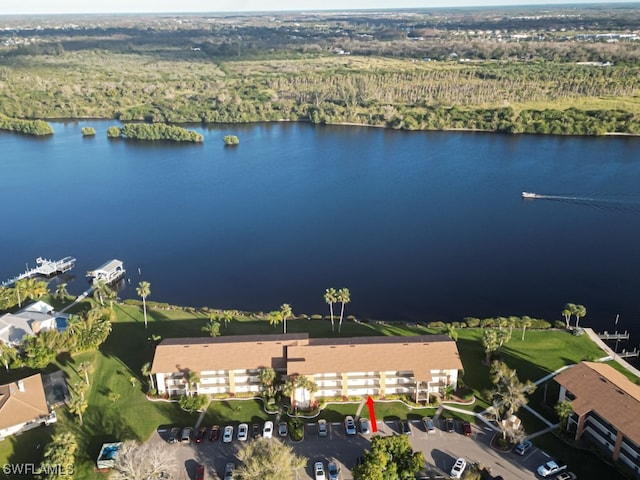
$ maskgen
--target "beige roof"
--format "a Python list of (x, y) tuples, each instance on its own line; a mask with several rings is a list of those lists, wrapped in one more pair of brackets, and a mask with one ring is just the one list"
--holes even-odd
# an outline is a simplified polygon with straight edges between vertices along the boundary
[(286, 365), (286, 348), (291, 345), (308, 342), (308, 334), (287, 334), (285, 335), (249, 335), (227, 336), (208, 338), (187, 338), (165, 339), (156, 348), (152, 368), (152, 373), (167, 373), (187, 370), (197, 372), (216, 370), (255, 369), (266, 367), (285, 369)]
[(563, 386), (576, 397), (571, 403), (574, 412), (581, 416), (591, 411), (595, 412), (636, 443), (640, 445), (640, 387), (632, 382), (625, 376), (607, 364), (588, 362), (582, 362), (577, 365), (560, 373), (555, 379), (559, 384)]
[(42, 379), (40, 374), (36, 374), (21, 380), (24, 391), (20, 391), (18, 381), (0, 386), (0, 429), (4, 429), (9, 427), (27, 422), (49, 414), (49, 410), (46, 400)]
[(446, 336), (438, 335), (428, 335), (426, 336), (404, 337), (391, 336), (337, 339), (311, 339), (308, 345), (293, 346), (288, 348), (287, 373), (309, 375), (320, 373), (396, 371), (413, 371), (415, 378), (420, 381), (426, 381), (432, 378), (431, 370), (463, 369), (456, 343)]

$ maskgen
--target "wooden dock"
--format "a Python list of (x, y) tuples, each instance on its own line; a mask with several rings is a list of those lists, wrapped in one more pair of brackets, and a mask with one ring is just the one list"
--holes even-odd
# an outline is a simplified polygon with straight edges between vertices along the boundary
[(75, 266), (76, 259), (69, 256), (59, 260), (52, 260), (39, 257), (36, 260), (37, 266), (30, 269), (28, 268), (22, 273), (1, 283), (1, 286), (9, 286), (20, 280), (36, 276), (41, 276), (50, 277), (57, 274), (67, 272)]
[(640, 356), (640, 352), (637, 347), (632, 350), (633, 351), (628, 351), (624, 349), (623, 348), (622, 352), (618, 352), (617, 355), (618, 356), (622, 358), (636, 358)]
[(616, 332), (612, 333), (605, 331), (604, 333), (598, 334), (597, 334), (600, 339), (605, 340), (628, 340), (629, 338), (629, 334), (627, 330), (623, 333)]

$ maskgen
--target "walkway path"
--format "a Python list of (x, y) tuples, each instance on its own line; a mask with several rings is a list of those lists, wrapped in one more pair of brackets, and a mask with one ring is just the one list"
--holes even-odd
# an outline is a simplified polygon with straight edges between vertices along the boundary
[[(610, 359), (613, 359), (635, 375), (640, 378), (640, 370), (639, 370), (631, 365), (624, 359), (617, 355), (609, 346), (605, 344), (591, 328), (584, 328), (584, 331), (588, 334), (592, 341), (596, 344), (609, 355)], [(608, 359), (605, 357), (604, 359), (600, 359), (599, 361), (605, 361)]]
[(93, 287), (89, 287), (89, 288), (76, 298), (73, 302), (62, 309), (57, 313), (63, 313), (90, 295), (93, 291)]

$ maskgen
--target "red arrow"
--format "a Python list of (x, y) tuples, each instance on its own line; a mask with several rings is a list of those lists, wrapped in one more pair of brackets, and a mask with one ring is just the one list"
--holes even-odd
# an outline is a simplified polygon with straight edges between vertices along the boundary
[(371, 396), (368, 396), (367, 403), (369, 411), (370, 420), (372, 432), (375, 433), (378, 431), (374, 408), (374, 401)]

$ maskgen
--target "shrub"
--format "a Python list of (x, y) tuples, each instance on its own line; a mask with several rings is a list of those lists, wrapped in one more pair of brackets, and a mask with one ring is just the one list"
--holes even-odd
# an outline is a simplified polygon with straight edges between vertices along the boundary
[(94, 136), (96, 133), (95, 129), (92, 127), (82, 127), (81, 130), (81, 132), (83, 136)]
[(304, 429), (304, 423), (299, 418), (294, 418), (289, 421), (289, 433), (292, 440), (296, 441), (300, 441), (303, 439)]
[(467, 317), (466, 316), (465, 321), (468, 327), (473, 328), (475, 328), (479, 326), (480, 324), (480, 319), (473, 317)]
[(437, 321), (435, 322), (431, 322), (426, 325), (430, 328), (445, 328), (445, 323), (441, 321)]
[(311, 320), (322, 320), (323, 318), (323, 316), (319, 314), (314, 314), (310, 316)]
[(208, 401), (208, 396), (199, 394), (192, 396), (182, 395), (179, 399), (179, 404), (182, 409), (188, 412), (194, 412), (203, 409), (206, 405)]

